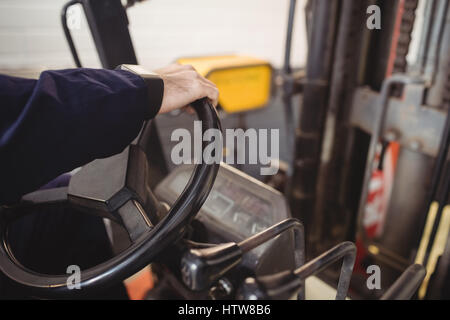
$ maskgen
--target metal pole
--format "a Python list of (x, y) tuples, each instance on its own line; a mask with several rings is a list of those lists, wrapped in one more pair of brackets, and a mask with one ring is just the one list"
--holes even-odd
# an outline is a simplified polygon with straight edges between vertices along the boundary
[(379, 300), (409, 300), (414, 294), (420, 286), (426, 274), (425, 268), (421, 265), (415, 264), (407, 268), (402, 274), (394, 283), (385, 293)]

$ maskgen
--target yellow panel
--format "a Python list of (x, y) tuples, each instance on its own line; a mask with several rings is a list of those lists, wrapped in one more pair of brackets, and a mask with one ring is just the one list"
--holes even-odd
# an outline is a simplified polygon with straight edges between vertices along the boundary
[[(435, 270), (438, 259), (444, 252), (447, 241), (450, 228), (450, 205), (447, 205), (443, 210), (441, 218), (428, 261), (426, 268), (427, 274), (418, 292), (418, 295), (420, 299), (424, 298), (426, 294), (429, 281), (431, 276)], [(426, 247), (428, 243), (432, 228), (432, 226), (436, 218), (438, 207), (439, 206), (437, 202), (433, 202), (431, 206), (428, 214), (423, 236), (420, 245), (416, 258), (416, 263), (424, 264), (423, 263)]]
[(208, 78), (218, 86), (220, 94), (219, 97), (219, 102), (225, 111), (230, 112), (240, 112), (262, 107), (267, 103), (270, 95), (271, 69), (265, 64), (260, 66), (240, 67), (213, 71), (209, 74)]
[(269, 63), (263, 60), (244, 56), (217, 56), (215, 57), (182, 58), (178, 60), (179, 63), (193, 65), (198, 72), (216, 84), (220, 92), (219, 99), (219, 103), (225, 111), (230, 113), (246, 111), (258, 108), (264, 107), (267, 103), (270, 97), (272, 69)]
[(237, 55), (227, 55), (225, 56), (205, 56), (197, 57), (181, 58), (177, 60), (178, 63), (183, 64), (188, 64), (194, 66), (198, 72), (204, 76), (206, 76), (213, 70), (236, 67), (256, 65), (270, 65), (267, 61), (253, 57)]

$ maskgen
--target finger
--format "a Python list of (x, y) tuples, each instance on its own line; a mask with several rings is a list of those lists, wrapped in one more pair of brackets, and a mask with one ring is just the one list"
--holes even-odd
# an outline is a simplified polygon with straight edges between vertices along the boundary
[(204, 77), (200, 77), (201, 81), (206, 85), (210, 87), (214, 88), (215, 92), (216, 91), (214, 99), (211, 99), (210, 97), (212, 104), (213, 102), (214, 107), (216, 107), (218, 103), (218, 99), (219, 93), (217, 86), (211, 81), (208, 79)]
[(215, 108), (218, 104), (219, 92), (216, 86), (205, 83), (203, 83), (203, 94), (202, 92), (203, 97), (207, 97), (212, 103)]
[(189, 106), (184, 107), (184, 109), (187, 113), (191, 115), (195, 114), (195, 111), (191, 105), (187, 105)]
[(216, 84), (215, 84), (211, 81), (208, 79), (204, 77), (202, 77), (202, 80), (208, 84), (212, 86), (217, 87)]
[(207, 97), (217, 105), (218, 95), (218, 90), (215, 84), (203, 77), (191, 68), (187, 68), (183, 71), (179, 72), (179, 75), (183, 75), (186, 80), (190, 82), (193, 89), (196, 93), (195, 95), (197, 99), (204, 98), (202, 97)]

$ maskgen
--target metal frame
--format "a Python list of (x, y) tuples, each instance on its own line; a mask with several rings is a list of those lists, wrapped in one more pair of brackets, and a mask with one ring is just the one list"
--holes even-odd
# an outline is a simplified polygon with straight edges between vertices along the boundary
[(322, 271), (339, 260), (343, 259), (339, 280), (337, 288), (336, 300), (344, 300), (347, 296), (347, 292), (349, 287), (356, 256), (356, 248), (354, 244), (350, 242), (344, 242), (339, 244), (303, 265), (295, 270), (282, 272), (272, 275), (255, 278), (247, 278), (237, 297), (240, 299), (285, 299), (290, 297), (302, 288), (305, 279)]

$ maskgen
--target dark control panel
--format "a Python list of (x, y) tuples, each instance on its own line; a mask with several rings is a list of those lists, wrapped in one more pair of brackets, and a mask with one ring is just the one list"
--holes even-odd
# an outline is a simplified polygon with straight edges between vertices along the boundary
[[(212, 190), (196, 219), (205, 224), (207, 228), (219, 233), (221, 238), (230, 241), (238, 241), (264, 230), (278, 222), (290, 217), (289, 211), (284, 198), (281, 193), (274, 189), (230, 166), (222, 163)], [(177, 168), (165, 179), (159, 184), (155, 191), (157, 197), (171, 205), (181, 193), (189, 180), (193, 167), (192, 165), (184, 165)]]

